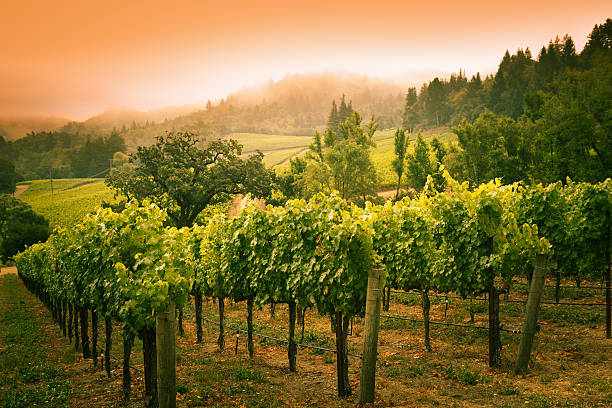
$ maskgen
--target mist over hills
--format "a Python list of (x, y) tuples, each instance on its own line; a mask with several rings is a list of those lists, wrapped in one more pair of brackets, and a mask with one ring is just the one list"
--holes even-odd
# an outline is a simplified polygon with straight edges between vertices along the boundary
[(23, 137), (32, 132), (51, 131), (59, 129), (71, 121), (65, 118), (59, 117), (29, 116), (23, 116), (21, 117), (0, 117), (0, 136), (9, 142)]
[(144, 126), (140, 124), (121, 133), (130, 149), (152, 143), (155, 136), (171, 131), (189, 131), (212, 137), (221, 137), (238, 132), (289, 135), (304, 135), (311, 136), (315, 131), (324, 128), (327, 122), (332, 100), (339, 103), (343, 95), (347, 104), (352, 102), (352, 107), (366, 117), (375, 114), (384, 129), (401, 125), (407, 85), (396, 82), (369, 78), (363, 75), (344, 74), (321, 74), (293, 75), (276, 82), (270, 82), (260, 87), (238, 91), (219, 101), (209, 102), (205, 108), (164, 122)]
[(82, 122), (59, 119), (53, 121), (36, 118), (24, 122), (12, 121), (10, 127), (0, 120), (0, 134), (7, 140), (14, 140), (34, 131), (57, 131), (82, 135), (86, 138), (104, 136), (114, 132), (124, 137), (130, 151), (138, 146), (151, 144), (156, 136), (173, 131), (191, 131), (206, 137), (223, 137), (236, 132), (311, 136), (316, 131), (325, 127), (333, 99), (339, 104), (342, 97), (366, 118), (374, 114), (384, 128), (401, 126), (405, 94), (408, 87), (426, 81), (433, 72), (415, 72), (415, 79), (401, 81), (372, 78), (362, 75), (344, 72), (290, 75), (279, 81), (271, 81), (262, 85), (237, 91), (220, 100), (210, 101), (206, 104), (195, 104), (150, 110), (145, 112), (133, 109), (109, 109)]
[(174, 119), (179, 116), (188, 114), (195, 111), (203, 109), (205, 105), (191, 104), (190, 105), (172, 106), (146, 111), (142, 111), (134, 109), (109, 109), (82, 122), (73, 121), (65, 125), (61, 130), (71, 133), (85, 133), (106, 134), (115, 131), (122, 133), (133, 127), (140, 126), (146, 126)]

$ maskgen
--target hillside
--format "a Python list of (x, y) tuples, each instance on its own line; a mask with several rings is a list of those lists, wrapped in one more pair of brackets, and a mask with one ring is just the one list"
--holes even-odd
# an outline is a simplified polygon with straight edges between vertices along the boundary
[(317, 129), (321, 130), (326, 124), (332, 99), (339, 102), (344, 93), (347, 103), (352, 100), (353, 108), (366, 117), (375, 114), (384, 129), (401, 125), (406, 86), (395, 82), (375, 79), (353, 74), (314, 74), (290, 76), (276, 82), (270, 82), (260, 87), (238, 91), (219, 101), (211, 102), (206, 106), (190, 105), (146, 112), (131, 110), (110, 110), (82, 122), (71, 122), (61, 129), (70, 133), (93, 134), (103, 134), (116, 130), (124, 137), (129, 150), (134, 150), (138, 145), (150, 145), (156, 136), (173, 131), (191, 131), (205, 136), (222, 137), (235, 133), (252, 133), (276, 135), (312, 136)]
[(32, 132), (52, 131), (60, 128), (68, 123), (69, 119), (58, 117), (43, 117), (33, 116), (31, 117), (26, 117), (0, 118), (0, 137), (2, 137), (9, 142), (23, 137)]
[(131, 129), (139, 128), (174, 119), (179, 116), (188, 114), (204, 108), (203, 105), (193, 105), (173, 106), (146, 111), (141, 111), (133, 109), (109, 109), (82, 122), (71, 122), (65, 125), (62, 130), (70, 133), (107, 134), (113, 131), (124, 133)]
[(42, 214), (49, 220), (52, 227), (60, 226), (65, 227), (71, 226), (82, 220), (84, 216), (97, 210), (103, 201), (110, 201), (113, 197), (113, 193), (104, 183), (104, 179), (57, 179), (52, 182), (48, 180), (37, 180), (25, 183), (31, 185), (19, 198), (30, 205), (33, 209)]

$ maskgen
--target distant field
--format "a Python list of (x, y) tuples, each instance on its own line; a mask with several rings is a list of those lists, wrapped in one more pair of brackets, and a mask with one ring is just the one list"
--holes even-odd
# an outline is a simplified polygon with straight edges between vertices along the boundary
[(289, 149), (264, 153), (264, 157), (263, 162), (267, 167), (274, 167), (289, 160), (307, 149), (307, 147), (298, 147), (300, 148)]
[[(104, 200), (109, 201), (114, 197), (111, 190), (105, 186), (103, 179), (61, 179), (53, 181), (53, 194), (51, 190), (51, 183), (47, 180), (38, 180), (22, 183), (31, 185), (19, 198), (31, 205), (34, 209), (47, 217), (52, 226), (61, 226), (68, 227), (77, 223), (87, 214), (96, 210)], [(289, 167), (286, 161), (304, 151), (312, 141), (312, 137), (297, 136), (270, 135), (247, 133), (238, 133), (231, 136), (243, 144), (245, 152), (257, 150), (264, 152), (264, 162), (266, 166), (275, 168), (277, 172), (287, 171)], [(372, 160), (377, 171), (381, 188), (393, 187), (396, 182), (395, 175), (391, 166), (394, 155), (394, 138), (395, 130), (384, 130), (376, 133), (374, 137), (376, 145), (372, 152)], [(424, 138), (429, 141), (434, 136), (447, 143), (456, 140), (456, 136), (447, 129), (437, 129), (440, 133), (428, 132), (424, 133)], [(417, 135), (411, 135), (411, 142), (415, 139)]]
[[(397, 177), (394, 172), (391, 163), (394, 158), (394, 141), (395, 129), (377, 132), (374, 136), (376, 146), (372, 152), (372, 160), (377, 172), (381, 187), (385, 187), (394, 186), (397, 182)], [(439, 140), (446, 143), (456, 140), (456, 135), (446, 128), (442, 128), (435, 131), (424, 132), (423, 137), (426, 141), (430, 142), (433, 137), (438, 137)], [(415, 141), (418, 134), (414, 133), (410, 135), (410, 139), (409, 153), (413, 152), (414, 139)]]
[(53, 181), (53, 193), (50, 180), (39, 180), (23, 183), (31, 185), (19, 198), (29, 204), (37, 211), (47, 218), (52, 226), (68, 227), (76, 224), (87, 214), (97, 209), (103, 200), (110, 201), (113, 197), (112, 191), (104, 183), (104, 179), (60, 179)]
[(303, 147), (307, 147), (312, 142), (313, 138), (312, 136), (296, 136), (274, 135), (251, 133), (233, 133), (230, 137), (236, 140), (243, 145), (243, 152), (251, 152), (257, 150), (261, 150), (262, 152), (280, 149), (285, 149)]

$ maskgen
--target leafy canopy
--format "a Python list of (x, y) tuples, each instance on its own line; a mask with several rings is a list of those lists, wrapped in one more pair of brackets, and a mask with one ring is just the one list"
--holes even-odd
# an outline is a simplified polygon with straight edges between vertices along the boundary
[(197, 135), (189, 132), (179, 132), (159, 136), (155, 144), (148, 147), (139, 147), (137, 152), (130, 156), (130, 162), (134, 165), (117, 171), (107, 178), (107, 184), (122, 193), (129, 199), (145, 200), (150, 199), (166, 210), (170, 219), (176, 227), (192, 226), (197, 217), (207, 206), (227, 199), (228, 195), (250, 192), (260, 197), (267, 197), (270, 192), (272, 173), (264, 167), (262, 161), (263, 155), (259, 152), (246, 158), (241, 157), (242, 147), (234, 140), (213, 140), (203, 146)]

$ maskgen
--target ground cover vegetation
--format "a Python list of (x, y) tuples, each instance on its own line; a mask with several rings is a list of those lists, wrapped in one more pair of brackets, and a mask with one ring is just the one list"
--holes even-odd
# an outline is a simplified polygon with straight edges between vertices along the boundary
[[(362, 314), (368, 269), (379, 262), (386, 266), (389, 279), (388, 288), (419, 289), (423, 295), (423, 315), (428, 317), (427, 291), (432, 290), (467, 297), (487, 293), (490, 302), (499, 303), (499, 297), (517, 276), (528, 276), (536, 254), (549, 254), (551, 243), (541, 236), (534, 215), (546, 210), (546, 201), (535, 204), (530, 194), (544, 191), (544, 186), (527, 191), (515, 185), (485, 184), (472, 191), (445, 174), (446, 183), (455, 193), (450, 195), (428, 187), (417, 199), (362, 209), (337, 197), (315, 196), (309, 202), (295, 200), (267, 212), (252, 204), (233, 219), (220, 214), (210, 218), (206, 225), (187, 228), (164, 227), (167, 215), (153, 204), (131, 205), (119, 214), (107, 209), (87, 217), (75, 230), (58, 230), (46, 244), (33, 246), (17, 258), (19, 269), (26, 283), (49, 303), (61, 324), (71, 304), (81, 315), (81, 339), (84, 357), (89, 357), (89, 341), (86, 335), (87, 310), (122, 323), (125, 362), (129, 363), (131, 345), (136, 334), (149, 338), (154, 316), (167, 308), (170, 301), (183, 308), (193, 290), (218, 299), (220, 334), (217, 342), (221, 349), (225, 346), (223, 327), (224, 299), (247, 303), (247, 342), (250, 357), (254, 354), (253, 306), (288, 302), (289, 308), (288, 364), (290, 371), (295, 371), (295, 308), (314, 307), (321, 315), (334, 316), (338, 367), (338, 394), (343, 397), (351, 393), (348, 371), (348, 332), (351, 318)], [(571, 246), (579, 245), (584, 255), (578, 263), (568, 268), (558, 256), (552, 260), (565, 274), (577, 271), (595, 281), (603, 279), (605, 270), (609, 271), (609, 241), (606, 237), (610, 222), (611, 187), (609, 181), (596, 185), (586, 183), (545, 187), (565, 197), (565, 219), (576, 220), (556, 227), (570, 234)], [(493, 339), (489, 344), (489, 366), (502, 366), (499, 307), (489, 311), (489, 331)], [(155, 394), (152, 350), (156, 346), (147, 340), (145, 348), (145, 383), (149, 397)], [(202, 340), (201, 299), (196, 304), (197, 341)], [(124, 368), (124, 391), (129, 396), (129, 368)], [(553, 239), (560, 251), (566, 241)], [(467, 374), (460, 372), (448, 376), (460, 378)]]
[[(315, 133), (306, 155), (290, 160), (288, 173), (276, 176), (263, 166), (261, 153), (241, 157), (241, 146), (234, 140), (219, 139), (202, 143), (193, 132), (169, 133), (131, 155), (130, 162), (113, 173), (106, 181), (129, 200), (89, 215), (72, 229), (58, 229), (45, 244), (33, 245), (16, 258), (22, 279), (51, 309), (62, 330), (79, 319), (82, 356), (97, 361), (98, 316), (105, 318), (107, 357), (111, 351), (113, 320), (120, 322), (123, 347), (123, 397), (131, 395), (130, 356), (136, 335), (143, 339), (145, 390), (148, 401), (156, 401), (155, 319), (176, 306), (179, 311), (179, 333), (183, 334), (183, 311), (192, 295), (195, 300), (195, 329), (197, 342), (203, 341), (203, 295), (217, 299), (218, 348), (225, 349), (225, 302), (245, 303), (248, 358), (254, 359), (255, 308), (287, 303), (288, 321), (287, 350), (289, 372), (296, 371), (296, 324), (310, 308), (325, 317), (335, 335), (337, 394), (345, 398), (352, 393), (349, 355), (360, 351), (348, 347), (351, 322), (363, 315), (368, 271), (378, 264), (386, 269), (384, 309), (388, 309), (392, 291), (416, 291), (421, 303), (425, 350), (432, 350), (430, 316), (437, 295), (452, 299), (468, 299), (471, 322), (481, 307), (474, 304), (484, 294), (488, 303), (488, 367), (498, 370), (510, 365), (504, 362), (500, 296), (506, 297), (516, 281), (531, 280), (534, 270), (553, 270), (555, 301), (559, 305), (564, 281), (607, 283), (605, 336), (610, 339), (610, 227), (612, 200), (610, 177), (610, 31), (612, 20), (595, 27), (583, 51), (577, 55), (570, 37), (551, 42), (534, 61), (528, 49), (504, 57), (497, 74), (482, 81), (478, 75), (468, 82), (461, 72), (447, 81), (433, 80), (418, 93), (412, 88), (407, 94), (403, 128), (377, 133), (379, 122), (374, 115), (366, 125), (343, 95), (339, 109), (334, 100), (324, 133)], [(233, 218), (213, 208), (232, 194), (248, 192), (269, 198), (276, 205), (265, 210), (253, 203)], [(396, 200), (377, 206), (375, 194), (380, 183), (372, 153), (377, 143), (385, 144), (390, 158), (386, 177)], [(445, 378), (470, 385), (488, 382), (484, 374), (450, 364), (444, 367)], [(422, 125), (453, 125), (456, 142), (435, 137), (428, 141), (417, 129)], [(459, 114), (452, 109), (462, 93), (482, 101), (471, 105), (465, 101)], [(253, 370), (239, 369), (236, 380), (263, 381)], [(423, 366), (400, 369), (402, 377), (420, 378)], [(390, 328), (406, 325), (398, 315), (382, 324)], [(568, 318), (550, 311), (545, 317), (560, 323)], [(88, 313), (94, 328), (91, 349), (88, 334)], [(402, 180), (413, 190), (402, 200)], [(517, 317), (522, 311), (508, 307), (505, 313)], [(419, 300), (401, 297), (412, 306)], [(592, 316), (585, 316), (584, 324), (593, 324)], [(532, 401), (546, 407), (547, 399)]]
[(70, 227), (78, 223), (87, 214), (95, 211), (105, 202), (113, 202), (114, 195), (112, 190), (105, 185), (103, 179), (50, 179), (30, 181), (21, 185), (28, 188), (18, 198), (30, 206), (48, 220), (52, 228), (57, 226)]

